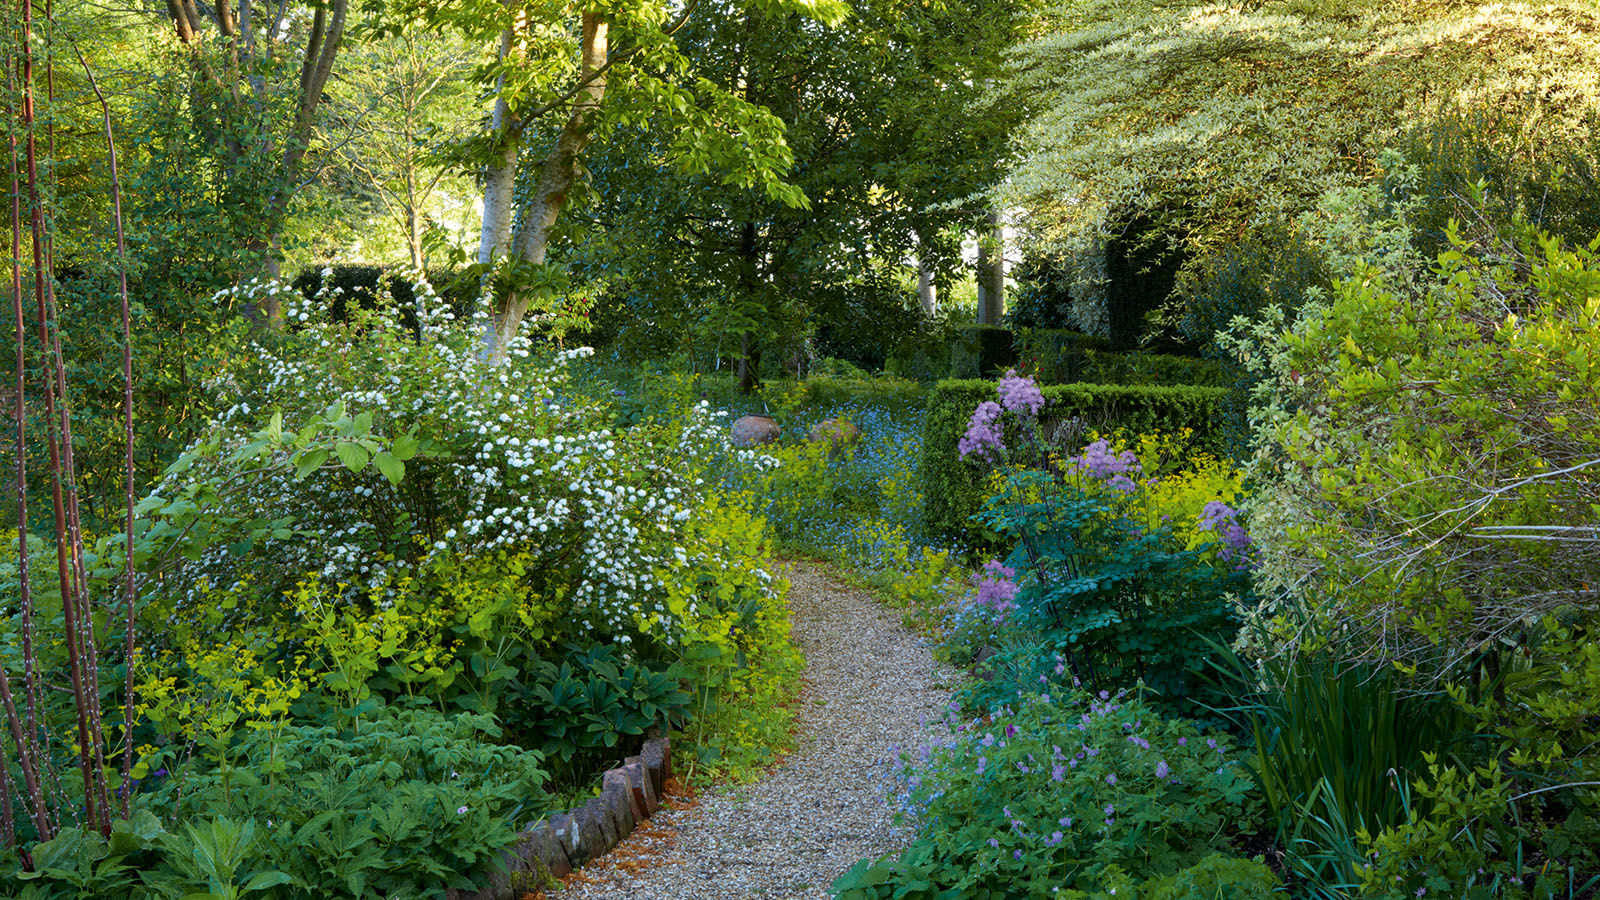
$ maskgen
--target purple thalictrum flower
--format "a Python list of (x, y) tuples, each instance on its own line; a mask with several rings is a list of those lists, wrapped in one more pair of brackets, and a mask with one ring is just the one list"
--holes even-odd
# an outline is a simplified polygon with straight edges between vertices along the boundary
[(1129, 476), (1138, 474), (1143, 470), (1136, 454), (1129, 449), (1115, 454), (1107, 441), (1102, 439), (1089, 444), (1081, 455), (1067, 464), (1069, 469), (1084, 473), (1101, 480), (1110, 482), (1120, 490), (1125, 482), (1129, 491), (1133, 483)]
[(999, 383), (998, 392), (1001, 403), (1006, 410), (1021, 415), (1036, 416), (1042, 409), (1045, 403), (1041, 390), (1033, 379), (1025, 376), (1019, 376), (1015, 370), (1009, 370)]
[(965, 433), (958, 443), (959, 458), (965, 459), (974, 454), (983, 459), (992, 460), (997, 452), (1004, 450), (1003, 433), (999, 420), (1002, 412), (1000, 405), (992, 401), (984, 401), (974, 410)]

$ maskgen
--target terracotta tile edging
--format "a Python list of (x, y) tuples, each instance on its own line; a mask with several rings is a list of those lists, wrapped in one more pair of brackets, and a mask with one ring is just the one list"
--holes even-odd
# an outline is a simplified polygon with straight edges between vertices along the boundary
[(668, 736), (649, 737), (638, 755), (627, 757), (623, 764), (603, 773), (601, 795), (589, 799), (583, 806), (550, 815), (521, 832), (516, 843), (502, 852), (503, 868), (491, 875), (489, 886), (477, 892), (446, 888), (445, 900), (514, 900), (565, 875), (610, 851), (659, 808), (662, 790), (671, 773), (671, 748)]

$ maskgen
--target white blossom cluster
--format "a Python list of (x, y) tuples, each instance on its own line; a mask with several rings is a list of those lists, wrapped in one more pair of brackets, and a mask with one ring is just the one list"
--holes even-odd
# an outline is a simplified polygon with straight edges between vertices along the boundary
[(410, 431), (425, 441), (425, 452), (407, 462), (405, 479), (395, 486), (371, 465), (354, 473), (333, 457), (302, 481), (282, 466), (238, 474), (244, 484), (232, 510), (268, 519), (292, 517), (297, 535), (253, 547), (243, 558), (223, 546), (212, 547), (185, 572), (191, 602), (200, 603), (206, 586), (244, 585), (270, 596), (313, 574), (348, 603), (379, 594), (440, 554), (489, 559), (491, 551), (531, 549), (540, 569), (527, 581), (570, 606), (573, 631), (603, 631), (624, 642), (640, 630), (672, 642), (682, 633), (664, 604), (662, 578), (691, 569), (718, 571), (740, 564), (704, 546), (686, 553), (681, 536), (704, 499), (709, 461), (732, 451), (756, 467), (775, 466), (777, 460), (753, 450), (729, 450), (727, 429), (716, 422), (706, 402), (684, 411), (674, 427), (614, 432), (607, 407), (580, 395), (568, 373), (593, 351), (582, 347), (541, 355), (525, 337), (510, 346), (509, 361), (495, 366), (484, 359), (475, 322), (455, 322), (425, 279), (415, 278), (416, 320), (407, 324), (394, 304), (381, 302), (356, 325), (328, 321), (327, 311), (338, 289), (331, 289), (325, 285), (310, 301), (279, 283), (254, 282), (237, 289), (241, 299), (277, 291), (293, 329), (273, 347), (255, 345), (251, 370), (226, 372), (214, 386), (227, 401), (205, 439), (221, 447), (203, 468), (174, 473), (156, 490), (174, 492), (184, 480), (227, 471), (229, 450), (246, 445), (276, 411), (287, 434), (336, 401), (351, 415), (371, 413), (373, 443), (382, 448)]

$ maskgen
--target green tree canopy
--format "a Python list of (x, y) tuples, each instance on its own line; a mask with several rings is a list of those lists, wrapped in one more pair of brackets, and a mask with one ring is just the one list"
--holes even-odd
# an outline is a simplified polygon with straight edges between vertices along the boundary
[(664, 128), (647, 140), (615, 144), (591, 162), (599, 195), (591, 220), (603, 236), (585, 256), (590, 271), (604, 275), (630, 307), (625, 316), (666, 341), (698, 332), (733, 339), (723, 354), (747, 356), (756, 335), (785, 336), (806, 328), (808, 318), (852, 304), (891, 317), (909, 294), (902, 285), (913, 259), (947, 271), (959, 263), (959, 234), (983, 216), (981, 196), (1003, 168), (1014, 112), (981, 105), (985, 82), (1000, 75), (1004, 48), (1018, 40), (1028, 5), (1018, 0), (865, 0), (841, 23), (826, 30), (798, 16), (758, 8), (738, 12), (731, 3), (690, 23), (678, 39), (696, 77), (769, 110), (779, 119), (795, 164), (786, 177), (809, 201), (803, 207), (710, 173), (673, 170), (673, 142)]
[(1137, 218), (1167, 240), (1187, 247), (1191, 259), (1268, 219), (1291, 219), (1331, 185), (1346, 184), (1369, 169), (1375, 153), (1410, 125), (1447, 107), (1512, 108), (1537, 118), (1541, 128), (1557, 132), (1582, 119), (1600, 95), (1600, 9), (1586, 0), (1558, 0), (1541, 4), (1406, 0), (1271, 0), (1253, 4), (1164, 3), (1147, 0), (1070, 0), (1048, 14), (1048, 34), (1018, 48), (1004, 96), (1038, 109), (1021, 136), (1023, 160), (1002, 192), (1008, 203), (1024, 208), (1031, 239), (1056, 251), (1079, 255)]

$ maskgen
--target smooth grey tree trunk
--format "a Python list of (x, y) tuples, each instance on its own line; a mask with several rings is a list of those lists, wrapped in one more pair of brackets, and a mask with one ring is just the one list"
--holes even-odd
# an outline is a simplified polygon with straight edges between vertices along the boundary
[(986, 218), (989, 233), (980, 237), (976, 271), (978, 286), (978, 301), (977, 320), (979, 324), (998, 325), (1004, 313), (1005, 275), (1003, 222), (999, 210), (991, 210)]
[[(483, 211), (478, 260), (481, 265), (488, 267), (497, 256), (504, 254), (509, 249), (514, 195), (514, 186), (519, 150), (519, 136), (514, 134), (515, 118), (504, 99), (497, 97), (491, 119), (491, 131), (504, 142), (499, 154), (486, 168)], [(501, 35), (500, 55), (502, 59), (510, 53), (513, 34), (508, 28)], [(504, 79), (502, 75), (497, 84), (497, 90), (503, 87)]]
[(919, 257), (918, 264), (918, 297), (921, 308), (925, 316), (931, 317), (937, 314), (937, 289), (934, 279), (934, 273), (925, 260)]
[[(574, 95), (572, 112), (554, 148), (541, 169), (539, 179), (526, 207), (522, 211), (509, 251), (520, 260), (540, 266), (545, 262), (553, 229), (576, 181), (579, 157), (590, 139), (594, 115), (604, 98), (606, 83), (603, 70), (608, 57), (608, 22), (601, 14), (584, 12), (582, 23), (580, 87)], [(525, 293), (507, 292), (506, 296), (496, 298), (496, 308), (485, 334), (485, 357), (495, 363), (504, 362), (510, 341), (516, 336), (532, 298)]]

